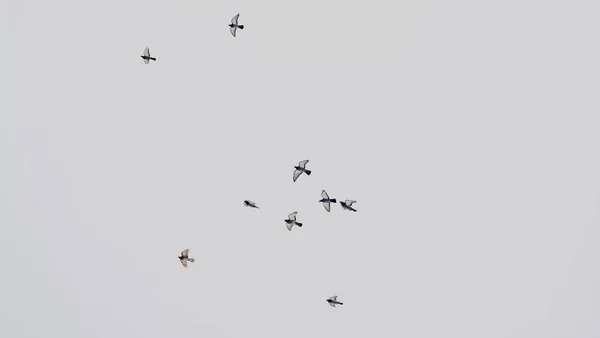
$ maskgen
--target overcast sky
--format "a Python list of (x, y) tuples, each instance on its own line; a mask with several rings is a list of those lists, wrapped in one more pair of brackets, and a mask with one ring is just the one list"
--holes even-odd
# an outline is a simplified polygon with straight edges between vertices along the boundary
[[(598, 1), (470, 0), (381, 1), (153, 0), (5, 0), (1, 2), (0, 201), (0, 336), (10, 338), (160, 338), (164, 337), (259, 338), (333, 337), (488, 338), (595, 338), (600, 336), (600, 213), (600, 62)], [(337, 200), (354, 199), (358, 213), (346, 212), (336, 203), (328, 214), (318, 202), (322, 188)], [(293, 166), (306, 158), (313, 173), (292, 182)], [(288, 231), (283, 220), (295, 210), (304, 226)], [(185, 270), (176, 257), (185, 247), (197, 261)], [(227, 26), (237, 12), (245, 28), (232, 37)], [(140, 57), (146, 45), (158, 60), (146, 65)], [(333, 309), (324, 300), (335, 293), (345, 305)], [(243, 199), (255, 201), (262, 209), (244, 208)]]

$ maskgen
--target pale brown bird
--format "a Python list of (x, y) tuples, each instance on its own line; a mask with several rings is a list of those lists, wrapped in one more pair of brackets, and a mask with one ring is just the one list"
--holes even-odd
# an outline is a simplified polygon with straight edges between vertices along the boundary
[(180, 260), (180, 261), (185, 268), (188, 268), (188, 262), (194, 263), (195, 259), (188, 256), (189, 252), (189, 249), (185, 249), (185, 250), (180, 253), (182, 254), (178, 257)]

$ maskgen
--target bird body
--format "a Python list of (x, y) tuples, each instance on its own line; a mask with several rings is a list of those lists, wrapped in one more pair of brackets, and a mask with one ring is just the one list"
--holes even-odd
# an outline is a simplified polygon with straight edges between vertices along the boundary
[(185, 268), (188, 268), (188, 262), (192, 263), (195, 262), (195, 259), (188, 256), (189, 254), (189, 249), (185, 249), (185, 250), (180, 253), (182, 254), (178, 257), (180, 260), (180, 261)]
[(241, 14), (238, 14), (232, 18), (231, 23), (232, 24), (229, 24), (231, 34), (235, 37), (236, 37), (236, 32), (238, 28), (240, 29), (244, 29), (244, 25), (239, 25), (238, 23), (239, 15)]
[(307, 163), (310, 161), (308, 160), (303, 160), (302, 162), (301, 160), (297, 166), (294, 166), (295, 170), (293, 176), (293, 181), (295, 182), (302, 173), (306, 173), (306, 175), (310, 175), (312, 171), (305, 168)]
[(353, 203), (356, 203), (356, 201), (350, 200), (344, 200), (346, 201), (341, 201), (340, 204), (341, 205), (343, 209), (352, 211), (356, 212), (357, 210), (351, 207)]
[(325, 209), (329, 212), (330, 212), (330, 207), (331, 209), (330, 203), (335, 203), (338, 201), (334, 198), (335, 199), (330, 199), (329, 196), (325, 190), (322, 190), (321, 197), (323, 198), (318, 202), (322, 202)]
[(343, 303), (338, 301), (337, 300), (337, 296), (333, 296), (331, 297), (330, 297), (326, 300), (329, 304), (330, 306), (335, 307), (337, 306), (335, 305), (343, 305)]
[(145, 63), (148, 64), (150, 60), (156, 61), (156, 58), (150, 56), (150, 52), (148, 47), (146, 47), (144, 51), (142, 56), (141, 57), (143, 58)]
[(255, 208), (259, 208), (254, 202), (247, 200), (245, 200), (244, 203), (245, 206), (248, 207)]
[(299, 227), (302, 227), (303, 224), (299, 222), (296, 221), (296, 216), (298, 212), (296, 211), (288, 215), (288, 219), (284, 220), (284, 221), (286, 224), (288, 230), (291, 231), (293, 226), (295, 225)]

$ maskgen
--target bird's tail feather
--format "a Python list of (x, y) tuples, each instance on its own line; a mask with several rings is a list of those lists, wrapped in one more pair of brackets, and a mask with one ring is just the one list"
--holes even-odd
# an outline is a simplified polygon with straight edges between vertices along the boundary
[(188, 261), (193, 263), (194, 261), (195, 263), (195, 259), (193, 258), (188, 258)]
[(296, 222), (296, 224), (298, 227), (302, 227), (302, 223), (298, 222)]
[(244, 25), (239, 25), (238, 28), (243, 29), (244, 29)]
[(332, 203), (336, 203), (338, 201), (335, 199), (330, 199), (331, 204)]
[(309, 175), (311, 174), (311, 170), (305, 170), (305, 172), (308, 176)]
[(339, 305), (343, 305), (343, 303), (341, 302), (339, 302)]
[(154, 57), (150, 57), (150, 60), (152, 60), (156, 61), (156, 58)]

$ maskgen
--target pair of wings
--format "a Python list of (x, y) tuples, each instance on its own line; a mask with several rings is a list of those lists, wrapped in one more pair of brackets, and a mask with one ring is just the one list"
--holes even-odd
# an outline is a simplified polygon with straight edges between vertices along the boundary
[(233, 26), (234, 27), (230, 27), (230, 31), (233, 36), (236, 37), (237, 26), (238, 24), (238, 19), (240, 14), (238, 14), (232, 18), (231, 22)]
[(286, 222), (286, 226), (289, 231), (291, 231), (292, 228), (295, 223), (296, 219), (297, 211), (294, 212), (288, 215), (288, 220), (289, 220), (293, 222)]
[(187, 260), (189, 252), (189, 249), (185, 249), (185, 250), (181, 252), (181, 256), (184, 258), (179, 260), (185, 268), (188, 268)]
[[(326, 211), (330, 212), (331, 208), (330, 202), (328, 201), (324, 202), (323, 201), (323, 205), (326, 210)], [(323, 190), (321, 194), (321, 197), (324, 199), (329, 200), (329, 196), (325, 190)]]
[(150, 52), (148, 47), (146, 47), (143, 53), (144, 59), (144, 61), (147, 65), (149, 62)]

